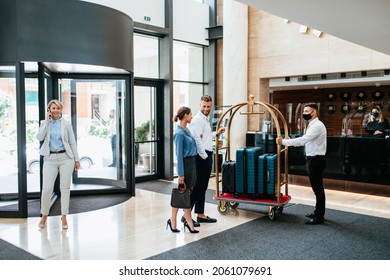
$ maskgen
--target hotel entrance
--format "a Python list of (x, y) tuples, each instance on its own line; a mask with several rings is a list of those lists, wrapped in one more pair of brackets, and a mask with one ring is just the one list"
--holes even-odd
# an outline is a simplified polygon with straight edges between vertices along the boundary
[[(132, 140), (132, 128), (133, 118), (131, 112), (130, 83), (131, 75), (90, 75), (86, 78), (74, 75), (60, 75), (52, 72), (42, 64), (26, 64), (21, 63), (14, 66), (0, 66), (0, 151), (1, 155), (0, 166), (0, 177), (3, 183), (0, 192), (0, 217), (28, 217), (28, 201), (40, 198), (42, 182), (42, 174), (43, 158), (39, 153), (39, 148), (41, 144), (35, 137), (39, 128), (39, 121), (45, 117), (48, 102), (53, 99), (59, 99), (64, 106), (62, 118), (70, 120), (76, 136), (81, 168), (73, 173), (71, 189), (71, 195), (84, 194), (92, 194), (133, 193), (134, 179)], [(59, 189), (55, 187), (53, 194), (53, 201), (59, 196)]]

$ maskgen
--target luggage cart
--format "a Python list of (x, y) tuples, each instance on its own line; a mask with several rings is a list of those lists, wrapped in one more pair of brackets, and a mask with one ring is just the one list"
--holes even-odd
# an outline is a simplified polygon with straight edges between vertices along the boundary
[[(277, 145), (277, 167), (276, 190), (276, 199), (269, 198), (267, 199), (254, 199), (248, 196), (236, 197), (232, 194), (224, 193), (220, 192), (219, 187), (220, 180), (219, 179), (219, 157), (215, 155), (215, 166), (216, 171), (215, 175), (216, 183), (216, 194), (213, 198), (218, 202), (218, 211), (222, 214), (227, 214), (232, 209), (236, 209), (240, 203), (247, 203), (268, 206), (268, 215), (271, 220), (274, 220), (276, 214), (281, 214), (285, 205), (291, 200), (291, 196), (288, 195), (288, 147), (286, 146), (282, 149), (281, 145)], [(264, 114), (268, 112), (274, 122), (278, 138), (282, 136), (281, 129), (282, 128), (286, 138), (288, 138), (288, 127), (284, 117), (280, 111), (274, 106), (265, 102), (255, 101), (253, 95), (250, 95), (248, 101), (231, 106), (228, 110), (221, 115), (217, 123), (216, 130), (217, 132), (224, 118), (228, 115), (227, 134), (225, 146), (223, 145), (217, 140), (215, 146), (215, 154), (218, 155), (220, 150), (225, 150), (225, 160), (230, 160), (230, 129), (233, 118), (240, 109), (244, 107), (248, 108), (248, 112), (240, 112), (240, 115), (247, 115)], [(284, 157), (284, 174), (283, 179), (281, 174), (282, 154)], [(254, 106), (264, 110), (263, 112), (254, 111)], [(282, 192), (281, 193), (283, 185), (285, 190), (283, 195)]]

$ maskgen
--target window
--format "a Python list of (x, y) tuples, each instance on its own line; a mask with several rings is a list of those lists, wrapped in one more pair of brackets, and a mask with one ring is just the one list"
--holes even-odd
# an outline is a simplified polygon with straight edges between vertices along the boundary
[(159, 51), (159, 39), (156, 37), (152, 37), (144, 35), (136, 34), (134, 36), (134, 72), (136, 77), (159, 78), (159, 55), (158, 57)]
[[(187, 106), (191, 108), (193, 115), (198, 111), (201, 96), (205, 94), (205, 85), (203, 75), (204, 70), (203, 61), (203, 48), (204, 47), (192, 44), (174, 41), (173, 46), (173, 114), (177, 111), (180, 106)], [(175, 146), (173, 152), (174, 164), (176, 167), (176, 161)], [(174, 167), (174, 173), (176, 177), (177, 170)], [(176, 128), (176, 123), (173, 127), (174, 131)]]
[(181, 106), (189, 106), (195, 113), (198, 108), (200, 98), (204, 93), (203, 66), (203, 47), (187, 43), (179, 42), (174, 42), (173, 49), (173, 69), (174, 85), (173, 83), (174, 101), (174, 112)]
[(203, 82), (203, 47), (192, 44), (179, 42), (173, 42), (173, 79), (177, 81)]

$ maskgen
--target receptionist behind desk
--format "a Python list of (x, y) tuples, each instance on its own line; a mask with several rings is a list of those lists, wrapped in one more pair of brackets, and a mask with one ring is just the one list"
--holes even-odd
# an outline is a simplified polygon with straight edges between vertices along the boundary
[(365, 120), (365, 131), (370, 134), (375, 135), (384, 135), (384, 133), (386, 129), (390, 129), (389, 121), (385, 118), (383, 117), (381, 109), (379, 106), (374, 106), (371, 110), (370, 114), (369, 114)]

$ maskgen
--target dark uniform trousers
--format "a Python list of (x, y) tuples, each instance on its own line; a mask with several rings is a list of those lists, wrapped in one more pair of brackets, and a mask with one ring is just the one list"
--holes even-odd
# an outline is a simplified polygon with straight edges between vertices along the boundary
[(323, 172), (326, 165), (326, 161), (325, 156), (306, 156), (306, 165), (307, 171), (311, 185), (313, 191), (316, 197), (316, 204), (314, 213), (318, 217), (323, 218), (325, 213), (325, 193), (323, 185)]
[(198, 214), (204, 214), (205, 199), (206, 191), (207, 190), (210, 177), (212, 169), (213, 156), (213, 152), (209, 151), (206, 151), (208, 156), (206, 159), (204, 159), (198, 155), (196, 157), (196, 183), (193, 192), (193, 199), (195, 208), (194, 212)]

